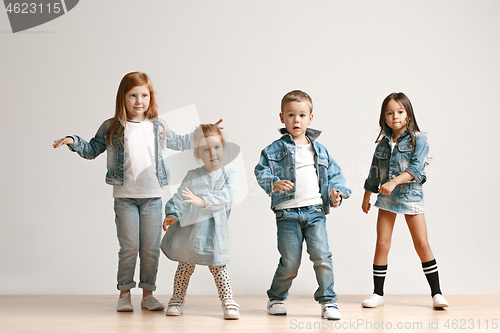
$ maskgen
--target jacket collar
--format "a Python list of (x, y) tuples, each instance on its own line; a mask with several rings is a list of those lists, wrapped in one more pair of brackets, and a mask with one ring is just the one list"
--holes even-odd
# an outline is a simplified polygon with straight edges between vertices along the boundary
[[(320, 132), (322, 131), (309, 128), (306, 131), (306, 135), (308, 139), (312, 142), (316, 140), (316, 138), (322, 133)], [(282, 136), (287, 138), (290, 140), (292, 140), (291, 136), (287, 130), (285, 129), (287, 128), (282, 128), (278, 130), (280, 131), (279, 132), (284, 135)]]
[[(388, 128), (382, 133), (385, 138), (390, 141), (392, 137), (392, 129)], [(399, 137), (402, 139), (409, 135), (409, 131), (408, 130), (404, 130), (406, 131)]]

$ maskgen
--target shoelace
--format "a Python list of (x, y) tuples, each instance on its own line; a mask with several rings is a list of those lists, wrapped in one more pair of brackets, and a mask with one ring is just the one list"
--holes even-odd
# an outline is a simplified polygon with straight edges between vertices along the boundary
[(275, 305), (284, 305), (284, 302), (282, 301), (270, 301), (273, 303), (269, 306), (272, 307)]
[(325, 311), (330, 308), (334, 308), (334, 309), (338, 310), (338, 306), (336, 305), (326, 305), (324, 309), (325, 309)]

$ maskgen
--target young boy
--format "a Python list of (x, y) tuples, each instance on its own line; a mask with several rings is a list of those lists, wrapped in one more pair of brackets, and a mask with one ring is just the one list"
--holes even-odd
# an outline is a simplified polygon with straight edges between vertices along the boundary
[(284, 135), (262, 151), (259, 163), (255, 168), (255, 174), (259, 184), (271, 198), (271, 209), (276, 213), (278, 247), (281, 257), (270, 288), (267, 292), (269, 299), (267, 308), (270, 315), (287, 315), (284, 303), (293, 280), (297, 275), (301, 260), (303, 239), (306, 243), (319, 286), (314, 295), (315, 300), (321, 304), (321, 314), (323, 318), (338, 320), (342, 317), (338, 311), (337, 296), (333, 289), (334, 284), (332, 258), (329, 249), (325, 214), (329, 214), (330, 206), (336, 208), (341, 204), (341, 198), (348, 198), (351, 192), (345, 185), (345, 179), (340, 167), (330, 156), (324, 146), (315, 141), (321, 132), (308, 128), (313, 118), (312, 112), (313, 108), (311, 97), (306, 93), (296, 90), (288, 93), (282, 98), (280, 118), (285, 127), (279, 131)]

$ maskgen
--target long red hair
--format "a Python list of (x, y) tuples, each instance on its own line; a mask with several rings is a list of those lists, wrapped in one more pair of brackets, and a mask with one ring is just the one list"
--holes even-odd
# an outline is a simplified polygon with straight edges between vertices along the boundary
[(126, 126), (127, 112), (125, 105), (125, 94), (135, 87), (145, 85), (149, 89), (150, 95), (150, 100), (149, 107), (145, 112), (146, 118), (150, 119), (158, 117), (157, 105), (155, 97), (155, 94), (152, 83), (147, 74), (139, 72), (132, 72), (125, 75), (121, 81), (117, 93), (115, 115), (108, 130), (108, 138), (110, 145), (114, 148), (112, 141), (113, 136), (116, 135), (119, 143), (123, 146), (123, 139), (124, 131)]

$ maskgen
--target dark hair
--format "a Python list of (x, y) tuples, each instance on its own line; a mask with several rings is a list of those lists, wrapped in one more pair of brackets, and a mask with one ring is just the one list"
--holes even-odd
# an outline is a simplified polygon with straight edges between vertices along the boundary
[(416, 131), (420, 132), (414, 113), (412, 105), (408, 97), (404, 93), (400, 92), (398, 93), (392, 93), (387, 96), (384, 100), (381, 107), (380, 120), (379, 118), (380, 131), (377, 138), (375, 143), (382, 141), (383, 137), (383, 133), (390, 128), (386, 123), (385, 118), (386, 111), (389, 101), (394, 100), (402, 104), (405, 109), (407, 113), (407, 129), (410, 135), (414, 148), (416, 143), (415, 136)]

